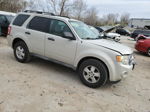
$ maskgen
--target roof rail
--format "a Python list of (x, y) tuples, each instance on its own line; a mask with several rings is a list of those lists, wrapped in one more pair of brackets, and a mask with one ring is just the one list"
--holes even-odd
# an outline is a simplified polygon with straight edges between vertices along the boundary
[(62, 17), (70, 19), (70, 17), (66, 16), (56, 15), (54, 16)]
[(26, 10), (23, 12), (30, 13), (34, 13), (41, 14), (45, 14), (55, 16), (55, 14), (53, 13), (46, 12), (38, 11), (30, 10)]
[(70, 17), (66, 16), (61, 16), (59, 17), (64, 17), (70, 19)]
[(64, 17), (70, 19), (70, 17), (66, 16), (55, 15), (54, 13), (45, 12), (32, 10), (26, 10), (23, 12), (30, 13), (34, 13), (41, 14), (45, 14), (49, 15), (54, 16)]

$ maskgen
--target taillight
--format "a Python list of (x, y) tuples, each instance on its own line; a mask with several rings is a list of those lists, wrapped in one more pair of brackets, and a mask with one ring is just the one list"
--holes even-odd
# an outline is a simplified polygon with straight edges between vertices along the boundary
[(9, 26), (8, 29), (7, 35), (10, 35), (11, 31), (11, 26)]

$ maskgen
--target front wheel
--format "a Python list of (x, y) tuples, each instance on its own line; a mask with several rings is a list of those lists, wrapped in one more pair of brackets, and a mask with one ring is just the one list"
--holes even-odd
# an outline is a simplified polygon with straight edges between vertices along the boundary
[(150, 58), (150, 47), (147, 52), (147, 54)]
[(22, 63), (24, 63), (30, 61), (31, 58), (28, 48), (24, 42), (20, 41), (18, 42), (14, 45), (14, 55), (17, 60), (18, 61)]
[(114, 38), (115, 42), (119, 42), (120, 41), (120, 37), (116, 37)]
[(101, 86), (105, 84), (107, 80), (108, 76), (107, 68), (106, 67), (101, 61), (94, 59), (89, 59), (87, 60), (82, 63), (81, 64), (79, 68), (79, 72), (80, 78), (83, 83), (84, 84), (89, 87), (94, 88), (100, 87)]

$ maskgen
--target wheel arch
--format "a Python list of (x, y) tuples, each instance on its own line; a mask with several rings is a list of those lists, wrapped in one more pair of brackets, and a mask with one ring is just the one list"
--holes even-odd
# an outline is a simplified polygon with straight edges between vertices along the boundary
[(97, 57), (89, 56), (90, 57), (85, 57), (83, 58), (78, 62), (76, 70), (78, 70), (82, 62), (83, 62), (89, 59), (94, 59), (99, 61), (103, 63), (106, 68), (108, 76), (108, 80), (110, 78), (109, 74), (110, 76), (110, 72), (108, 68), (108, 67), (105, 62), (98, 58)]
[(15, 44), (20, 41), (24, 42), (26, 45), (26, 42), (22, 39), (18, 37), (19, 38), (15, 38), (12, 43), (12, 48), (14, 48)]

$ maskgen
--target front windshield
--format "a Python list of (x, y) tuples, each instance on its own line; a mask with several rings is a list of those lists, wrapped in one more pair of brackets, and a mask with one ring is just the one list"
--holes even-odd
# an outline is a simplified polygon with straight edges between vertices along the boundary
[(89, 27), (89, 26), (83, 23), (84, 22), (76, 21), (70, 21), (71, 24), (74, 29), (78, 35), (81, 39), (99, 39), (99, 37), (100, 39), (99, 34), (94, 33)]
[(95, 28), (91, 26), (89, 26), (92, 31), (98, 35), (100, 34), (98, 30)]

